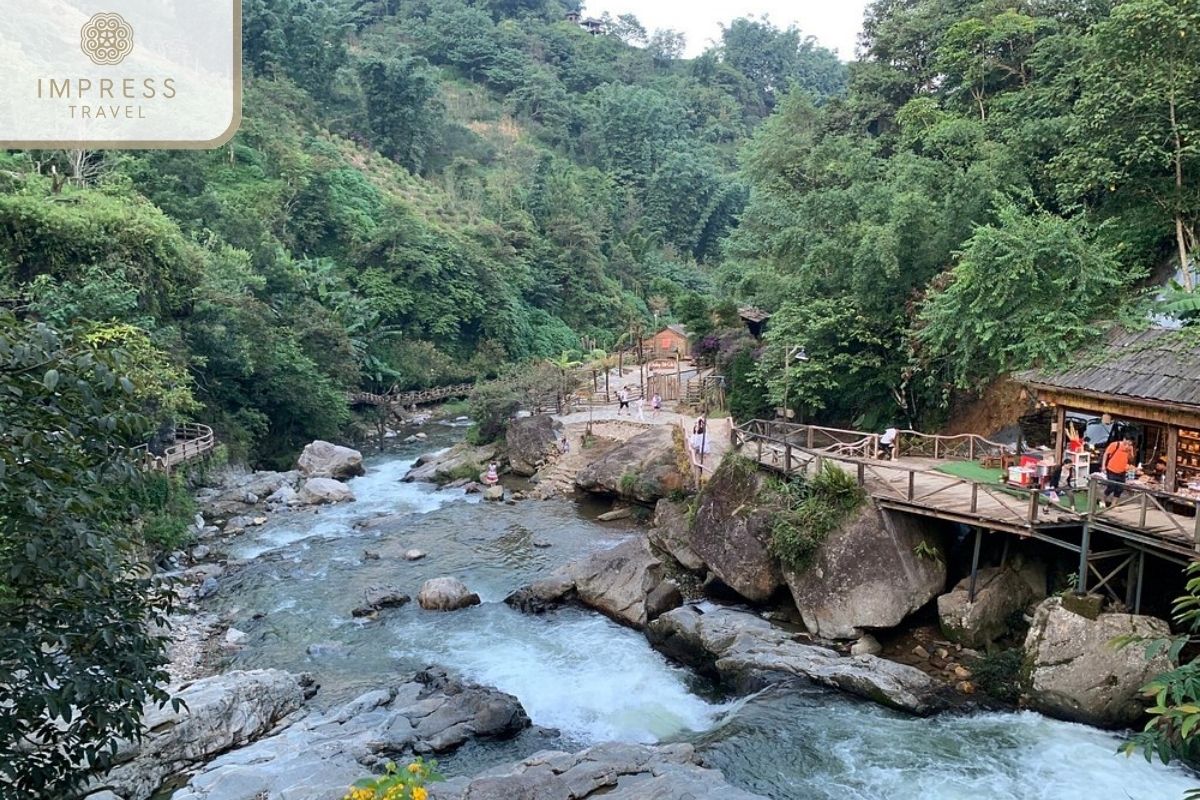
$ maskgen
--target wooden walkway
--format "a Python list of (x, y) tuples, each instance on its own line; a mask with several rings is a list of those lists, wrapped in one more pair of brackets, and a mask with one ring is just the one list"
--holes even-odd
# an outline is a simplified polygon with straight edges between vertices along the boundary
[(161, 455), (155, 455), (144, 445), (136, 449), (141, 453), (144, 468), (169, 473), (174, 467), (202, 457), (216, 447), (216, 438), (211, 427), (197, 423), (187, 423), (175, 427), (175, 443), (166, 448)]
[(385, 394), (377, 394), (362, 392), (349, 394), (347, 398), (350, 406), (401, 407), (406, 408), (468, 396), (474, 388), (473, 382), (458, 385), (406, 392), (390, 391)]
[[(1080, 553), (1080, 585), (1086, 587), (1093, 576), (1105, 586), (1119, 569), (1137, 570), (1138, 599), (1144, 558), (1147, 553), (1181, 563), (1200, 558), (1200, 502), (1133, 485), (1124, 486), (1121, 499), (1105, 508), (1099, 502), (1108, 481), (1090, 476), (1086, 488), (1066, 493), (1057, 503), (1040, 491), (958, 477), (936, 469), (946, 463), (999, 457), (1005, 446), (974, 435), (940, 436), (905, 430), (897, 439), (895, 460), (880, 460), (879, 434), (757, 420), (732, 428), (732, 445), (763, 467), (785, 475), (813, 475), (828, 461), (855, 475), (879, 507), (1044, 541)], [(1098, 533), (1119, 539), (1119, 549), (1096, 552), (1093, 542)], [(1116, 570), (1102, 571), (1095, 562), (1115, 558), (1122, 559)]]

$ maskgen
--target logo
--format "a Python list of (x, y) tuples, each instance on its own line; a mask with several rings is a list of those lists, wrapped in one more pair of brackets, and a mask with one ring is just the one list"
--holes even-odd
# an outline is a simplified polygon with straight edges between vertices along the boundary
[(81, 28), (81, 49), (95, 64), (104, 66), (120, 64), (133, 50), (134, 42), (134, 32), (132, 27), (119, 13), (97, 13)]

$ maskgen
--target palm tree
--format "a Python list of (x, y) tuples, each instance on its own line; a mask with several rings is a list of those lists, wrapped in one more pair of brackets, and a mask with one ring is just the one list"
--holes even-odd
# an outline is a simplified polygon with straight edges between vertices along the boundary
[(564, 399), (567, 391), (566, 386), (566, 382), (567, 371), (582, 366), (582, 362), (571, 358), (576, 353), (573, 351), (563, 351), (558, 357), (544, 359), (547, 364), (558, 369), (560, 373), (560, 382), (558, 394), (556, 402), (559, 414), (563, 412)]

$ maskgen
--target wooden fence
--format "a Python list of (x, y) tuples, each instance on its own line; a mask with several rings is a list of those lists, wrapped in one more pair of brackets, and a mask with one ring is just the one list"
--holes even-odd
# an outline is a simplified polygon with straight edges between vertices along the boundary
[(211, 427), (198, 423), (186, 423), (176, 426), (174, 444), (166, 448), (160, 456), (153, 453), (144, 445), (134, 449), (139, 454), (143, 462), (143, 468), (167, 472), (176, 466), (198, 458), (213, 450), (216, 445), (216, 438)]

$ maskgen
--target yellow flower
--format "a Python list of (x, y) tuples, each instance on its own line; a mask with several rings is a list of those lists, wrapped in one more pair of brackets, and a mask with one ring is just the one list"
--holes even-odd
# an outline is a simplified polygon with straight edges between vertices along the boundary
[(414, 763), (410, 763), (407, 767), (408, 772), (414, 775), (420, 773), (422, 769), (422, 764), (415, 762)]
[(428, 796), (428, 793), (426, 789), (422, 787), (413, 787), (412, 792), (412, 800), (427, 800)]

